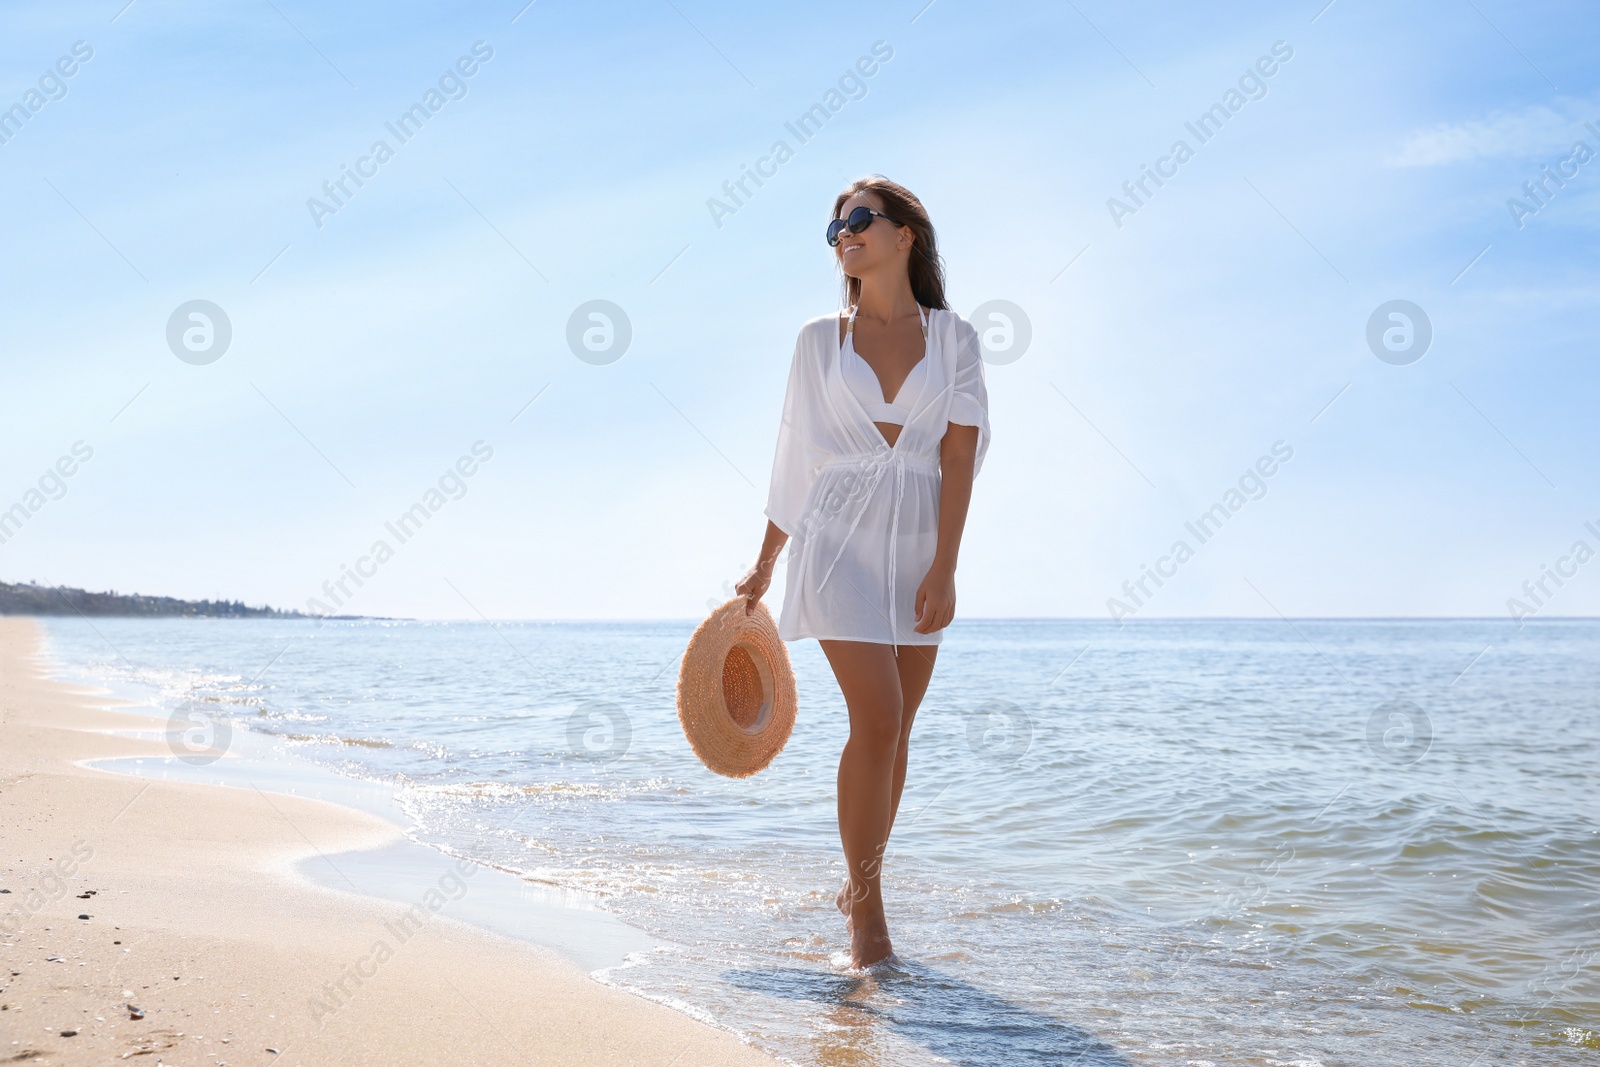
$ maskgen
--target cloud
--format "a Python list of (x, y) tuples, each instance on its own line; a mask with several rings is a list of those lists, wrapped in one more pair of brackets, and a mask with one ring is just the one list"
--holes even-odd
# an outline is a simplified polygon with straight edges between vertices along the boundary
[(1455, 123), (1443, 123), (1411, 134), (1399, 151), (1386, 158), (1385, 164), (1397, 167), (1436, 166), (1490, 158), (1540, 156), (1570, 145), (1572, 139), (1583, 135), (1583, 123), (1587, 120), (1600, 121), (1600, 108), (1592, 102), (1564, 101), (1554, 106), (1542, 104), (1516, 111), (1495, 110), (1485, 118)]

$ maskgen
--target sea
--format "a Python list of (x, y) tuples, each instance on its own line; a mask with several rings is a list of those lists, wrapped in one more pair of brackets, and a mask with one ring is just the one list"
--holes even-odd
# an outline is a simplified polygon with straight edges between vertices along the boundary
[(72, 618), (44, 623), (51, 672), (169, 718), (174, 767), (223, 759), (247, 737), (319, 773), (390, 788), (413, 841), (579, 895), (654, 940), (594, 977), (725, 1028), (790, 1063), (804, 1065), (1397, 1065), (1600, 1065), (1600, 620), (1405, 620), (959, 620), (949, 628), (912, 734), (907, 786), (884, 865), (884, 896), (899, 966), (864, 975), (834, 962), (848, 942), (833, 899), (845, 876), (837, 829), (835, 775), (848, 724), (840, 692), (815, 641), (790, 645), (800, 700), (793, 736), (772, 765), (750, 779), (723, 779), (701, 766), (684, 738), (674, 709), (678, 661), (696, 622), (466, 622)]

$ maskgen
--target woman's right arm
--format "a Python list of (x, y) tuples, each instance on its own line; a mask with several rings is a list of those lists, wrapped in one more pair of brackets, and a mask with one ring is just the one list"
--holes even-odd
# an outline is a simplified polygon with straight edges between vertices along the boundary
[(735, 588), (737, 593), (747, 598), (746, 612), (750, 614), (770, 585), (777, 558), (790, 537), (784, 528), (799, 529), (810, 482), (812, 458), (807, 447), (803, 425), (807, 411), (809, 352), (815, 345), (803, 327), (797, 338), (788, 376), (765, 514), (769, 519), (757, 561)]
[(735, 591), (747, 599), (746, 614), (753, 612), (755, 606), (770, 585), (773, 571), (777, 559), (788, 539), (788, 535), (769, 519), (758, 559), (747, 574), (735, 587)]

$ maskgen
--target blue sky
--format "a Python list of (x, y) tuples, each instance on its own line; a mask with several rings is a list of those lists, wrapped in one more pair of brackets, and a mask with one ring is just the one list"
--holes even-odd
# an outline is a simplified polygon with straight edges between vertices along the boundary
[[(1600, 152), (1595, 19), (1578, 4), (1229, 4), (1179, 12), (1146, 3), (725, 6), (700, 0), (627, 4), (314, 5), (285, 0), (216, 5), (118, 1), (6, 5), (0, 107), (21, 101), (82, 40), (94, 53), (0, 148), (4, 220), (0, 510), (20, 502), (79, 440), (94, 451), (0, 547), (0, 578), (304, 606), (481, 440), (493, 453), (347, 603), (351, 612), (425, 617), (695, 617), (754, 557), (787, 365), (799, 324), (838, 305), (837, 276), (821, 235), (835, 192), (854, 176), (880, 171), (916, 190), (937, 224), (955, 311), (1007, 299), (1027, 313), (1034, 340), (1020, 359), (988, 370), (994, 439), (973, 503), (957, 581), (963, 615), (1108, 617), (1108, 603), (1186, 538), (1194, 554), (1140, 594), (1136, 615), (1495, 615), (1564, 556), (1576, 574), (1541, 598), (1537, 617), (1600, 613), (1600, 562), (1570, 559), (1575, 540), (1600, 550), (1595, 424), (1600, 158), (1586, 163), (1519, 227), (1506, 202), (1584, 141)], [(1397, 298), (1422, 307), (1434, 336), (1420, 361), (1391, 366), (1367, 347), (1368, 317)], [(573, 309), (598, 298), (623, 307), (634, 335), (621, 360), (581, 362), (565, 342)], [(221, 359), (192, 366), (167, 347), (168, 317), (197, 298), (222, 307), (234, 334)], [(1185, 530), (1280, 441), (1293, 453), (1204, 545)], [(806, 144), (785, 130), (879, 43), (893, 53)], [(492, 52), (403, 146), (385, 129), (480, 43)], [(1292, 52), (1204, 145), (1186, 129), (1278, 44)], [(718, 227), (706, 203), (782, 137), (795, 154)], [(319, 228), (306, 204), (382, 138), (394, 152)], [(1107, 204), (1182, 138), (1194, 153), (1118, 227)]]

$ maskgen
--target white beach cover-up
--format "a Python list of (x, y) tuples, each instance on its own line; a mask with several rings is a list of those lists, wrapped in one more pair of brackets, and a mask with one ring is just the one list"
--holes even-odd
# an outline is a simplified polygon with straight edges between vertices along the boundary
[(914, 368), (898, 400), (910, 414), (891, 448), (844, 378), (838, 314), (810, 319), (799, 332), (788, 381), (766, 511), (767, 517), (791, 538), (786, 563), (786, 591), (778, 631), (786, 642), (807, 638), (918, 645), (940, 644), (943, 632), (915, 633), (915, 594), (933, 560), (937, 543), (941, 441), (949, 423), (976, 426), (979, 432), (974, 471), (980, 470), (990, 437), (988, 405), (979, 340), (973, 325), (951, 311), (931, 310), (923, 362)]

